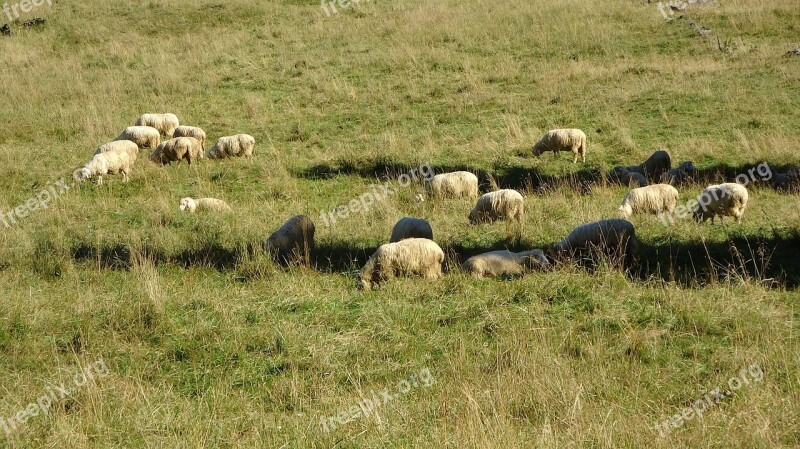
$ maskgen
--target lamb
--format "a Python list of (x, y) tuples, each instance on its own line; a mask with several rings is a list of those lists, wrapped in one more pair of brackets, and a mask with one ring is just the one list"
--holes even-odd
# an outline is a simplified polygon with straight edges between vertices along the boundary
[(200, 141), (192, 137), (178, 137), (162, 142), (151, 154), (149, 158), (152, 162), (159, 163), (163, 165), (167, 165), (174, 161), (180, 162), (186, 159), (191, 166), (192, 161), (203, 157), (203, 149)]
[(628, 171), (642, 174), (649, 180), (653, 182), (657, 182), (662, 178), (663, 174), (669, 171), (671, 166), (671, 158), (669, 154), (666, 150), (658, 150), (651, 155), (646, 161), (639, 165), (626, 167)]
[(94, 155), (114, 151), (120, 151), (128, 153), (132, 157), (134, 161), (137, 157), (139, 152), (139, 148), (136, 143), (128, 140), (119, 140), (117, 141), (113, 141), (99, 146), (95, 151)]
[(631, 172), (625, 167), (618, 166), (613, 168), (609, 175), (609, 182), (617, 183), (629, 187), (643, 187), (649, 184), (646, 178), (641, 173)]
[(148, 126), (133, 126), (129, 127), (126, 127), (123, 131), (114, 141), (131, 141), (137, 144), (138, 147), (142, 149), (147, 148), (151, 150), (155, 149), (161, 142), (160, 133), (158, 129)]
[(397, 222), (393, 228), (390, 239), (390, 242), (394, 243), (407, 238), (425, 238), (433, 240), (433, 234), (431, 226), (426, 220), (417, 218), (408, 217), (404, 217)]
[(220, 159), (237, 156), (252, 157), (255, 143), (255, 139), (251, 136), (246, 134), (238, 134), (231, 136), (221, 137), (216, 142), (207, 152), (207, 156), (210, 158)]
[(136, 158), (126, 151), (108, 151), (94, 155), (91, 161), (86, 164), (83, 168), (77, 170), (72, 174), (75, 180), (81, 182), (85, 181), (96, 176), (98, 185), (103, 185), (103, 176), (110, 174), (122, 174), (124, 183), (129, 181), (129, 175)]
[(265, 241), (261, 243), (265, 250), (269, 251), (274, 261), (281, 265), (287, 265), (295, 263), (306, 263), (310, 262), (311, 257), (315, 250), (315, 243), (314, 238), (315, 230), (315, 226), (312, 220), (306, 215), (296, 215), (288, 220)]
[(549, 267), (550, 263), (542, 250), (537, 249), (515, 253), (507, 250), (494, 251), (481, 254), (471, 257), (464, 262), (461, 266), (462, 270), (472, 274), (475, 278), (509, 276), (520, 276), (527, 272), (537, 268)]
[(697, 199), (698, 204), (694, 206), (692, 213), (695, 220), (700, 223), (705, 223), (710, 217), (713, 225), (715, 216), (720, 216), (720, 221), (725, 216), (733, 216), (738, 224), (741, 220), (746, 208), (749, 196), (747, 189), (743, 186), (737, 183), (723, 183), (723, 184), (708, 186)]
[(586, 162), (585, 157), (587, 146), (587, 138), (585, 133), (579, 129), (555, 129), (547, 132), (542, 137), (534, 146), (532, 150), (533, 154), (538, 157), (544, 152), (551, 151), (555, 154), (560, 151), (570, 151), (574, 154), (573, 163), (576, 163), (579, 155), (581, 156), (583, 164)]
[(189, 197), (185, 197), (180, 200), (179, 207), (180, 211), (187, 211), (191, 213), (194, 213), (198, 211), (223, 212), (228, 212), (232, 210), (230, 206), (225, 201), (214, 198), (200, 198), (196, 199)]
[(150, 113), (146, 113), (137, 118), (135, 125), (138, 126), (149, 126), (158, 129), (161, 134), (168, 137), (172, 137), (175, 129), (179, 126), (179, 121), (177, 115), (170, 113), (156, 114)]
[(490, 223), (500, 219), (511, 220), (521, 224), (524, 212), (524, 201), (522, 195), (515, 190), (509, 189), (504, 189), (487, 193), (479, 198), (475, 206), (469, 214), (468, 217), (471, 224)]
[(633, 213), (644, 213), (659, 214), (665, 212), (672, 213), (677, 203), (679, 196), (678, 190), (668, 184), (656, 184), (648, 186), (633, 189), (628, 192), (618, 210), (622, 218), (629, 219)]
[(584, 224), (577, 227), (563, 240), (555, 244), (553, 248), (556, 256), (562, 256), (566, 255), (573, 256), (594, 251), (607, 256), (616, 261), (622, 261), (624, 265), (630, 265), (634, 260), (638, 251), (638, 242), (633, 224), (626, 220), (620, 219), (607, 219)]
[(458, 197), (464, 197), (473, 198), (478, 197), (478, 179), (476, 175), (467, 171), (458, 171), (456, 172), (444, 173), (436, 175), (431, 179), (426, 180), (425, 187), (426, 191), (435, 198)]
[(439, 279), (442, 275), (442, 264), (444, 260), (444, 251), (432, 240), (421, 238), (409, 238), (398, 242), (381, 245), (365, 264), (359, 275), (361, 288), (368, 290), (386, 280), (390, 280), (398, 276), (404, 275), (419, 276), (429, 279)]
[(198, 127), (182, 125), (177, 127), (176, 127), (173, 133), (173, 138), (178, 137), (192, 137), (197, 139), (200, 143), (203, 148), (205, 148), (206, 139), (206, 135), (205, 131)]
[(674, 185), (684, 185), (697, 174), (697, 170), (692, 161), (684, 161), (677, 167), (666, 172), (661, 179), (663, 183), (668, 183)]

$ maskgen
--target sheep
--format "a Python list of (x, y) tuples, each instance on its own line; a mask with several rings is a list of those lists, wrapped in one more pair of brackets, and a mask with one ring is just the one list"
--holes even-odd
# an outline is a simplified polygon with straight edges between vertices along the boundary
[(461, 265), (461, 269), (477, 278), (489, 277), (512, 276), (520, 276), (527, 272), (537, 268), (549, 267), (550, 263), (542, 250), (538, 249), (515, 253), (507, 250), (493, 251), (477, 255), (469, 258)]
[(200, 211), (223, 212), (228, 212), (232, 210), (230, 206), (225, 201), (214, 198), (199, 198), (195, 199), (190, 197), (185, 197), (180, 199), (179, 208), (182, 211), (186, 211), (193, 213)]
[(411, 238), (426, 238), (432, 240), (433, 238), (433, 233), (430, 225), (426, 220), (417, 218), (408, 217), (404, 217), (397, 222), (393, 228), (390, 239), (391, 243), (397, 242), (404, 239)]
[(773, 173), (773, 175), (769, 182), (771, 186), (778, 190), (791, 190), (796, 191), (800, 186), (800, 169), (796, 168), (792, 168), (785, 173)]
[(420, 276), (429, 279), (439, 279), (442, 275), (442, 264), (444, 260), (444, 251), (432, 240), (421, 238), (409, 238), (397, 242), (381, 245), (368, 260), (360, 272), (359, 276), (361, 288), (368, 290), (375, 286), (379, 286), (382, 281), (389, 280), (402, 275)]
[(614, 261), (622, 261), (624, 266), (628, 266), (632, 264), (638, 252), (638, 242), (633, 224), (626, 220), (620, 219), (607, 219), (584, 224), (577, 227), (564, 239), (554, 245), (553, 249), (556, 257), (573, 256), (588, 252), (598, 252), (609, 257)]
[(159, 163), (163, 165), (167, 165), (174, 161), (180, 162), (186, 158), (190, 166), (193, 160), (203, 157), (203, 149), (198, 139), (191, 137), (178, 137), (162, 142), (151, 154), (149, 158), (152, 162)]
[(625, 167), (618, 166), (613, 168), (609, 175), (609, 182), (617, 183), (629, 187), (643, 187), (649, 184), (646, 178), (641, 173), (631, 172)]
[(668, 171), (662, 175), (661, 180), (662, 183), (668, 183), (674, 185), (684, 185), (697, 174), (697, 170), (692, 161), (684, 161), (677, 167)]
[(236, 156), (252, 157), (255, 143), (255, 139), (251, 136), (246, 134), (238, 134), (236, 135), (223, 137), (219, 138), (213, 146), (206, 151), (209, 158), (221, 159)]
[(151, 150), (155, 149), (161, 142), (161, 137), (158, 129), (148, 126), (133, 126), (129, 127), (126, 127), (123, 131), (114, 141), (124, 141), (126, 140), (134, 142), (141, 149), (147, 148)]
[(713, 225), (715, 216), (719, 216), (722, 222), (723, 216), (733, 216), (738, 224), (741, 220), (746, 208), (749, 196), (747, 189), (743, 186), (737, 183), (723, 183), (723, 184), (708, 186), (697, 199), (698, 204), (695, 205), (692, 212), (693, 218), (699, 223), (705, 223), (710, 217)]
[(205, 131), (198, 127), (182, 125), (177, 127), (176, 127), (173, 133), (173, 137), (193, 137), (200, 141), (201, 146), (205, 148), (206, 139), (206, 135)]
[(432, 178), (426, 180), (425, 185), (426, 191), (435, 198), (458, 197), (463, 197), (474, 198), (478, 197), (478, 179), (476, 175), (467, 171), (455, 171), (457, 172), (444, 173), (436, 175)]
[(633, 213), (645, 213), (658, 214), (664, 212), (672, 213), (677, 203), (679, 196), (678, 190), (668, 184), (656, 184), (648, 186), (633, 189), (628, 192), (618, 210), (621, 216), (628, 220)]
[(524, 201), (522, 195), (515, 190), (509, 189), (504, 189), (487, 193), (479, 198), (475, 206), (467, 216), (471, 224), (490, 223), (500, 219), (511, 220), (521, 224), (524, 212)]
[(545, 133), (541, 139), (534, 145), (532, 151), (534, 155), (538, 157), (544, 152), (551, 151), (555, 154), (560, 151), (570, 151), (574, 154), (573, 163), (576, 163), (579, 155), (584, 163), (586, 162), (585, 157), (587, 146), (587, 138), (585, 133), (579, 129), (554, 129)]
[(179, 126), (179, 121), (177, 115), (170, 113), (156, 114), (150, 113), (146, 113), (137, 118), (135, 125), (138, 126), (149, 126), (158, 129), (161, 134), (168, 137), (172, 137), (175, 129)]
[(658, 150), (651, 155), (646, 161), (639, 165), (626, 167), (628, 171), (642, 174), (649, 180), (653, 182), (657, 182), (662, 178), (663, 174), (670, 170), (671, 164), (671, 158), (669, 154), (666, 150)]
[(297, 215), (287, 220), (280, 228), (270, 235), (268, 239), (261, 243), (264, 249), (269, 251), (274, 261), (280, 265), (288, 265), (294, 263), (305, 263), (310, 262), (310, 259), (315, 250), (315, 243), (314, 238), (315, 230), (315, 226), (312, 220), (306, 215)]
[(133, 158), (134, 162), (138, 156), (139, 148), (137, 144), (129, 140), (117, 140), (99, 146), (96, 150), (94, 154), (95, 155), (112, 151), (122, 151), (127, 153)]
[(103, 176), (110, 174), (122, 174), (124, 183), (129, 181), (129, 175), (136, 158), (126, 151), (109, 151), (94, 155), (91, 161), (86, 164), (83, 168), (76, 170), (73, 174), (74, 179), (80, 183), (96, 176), (98, 185), (103, 185)]

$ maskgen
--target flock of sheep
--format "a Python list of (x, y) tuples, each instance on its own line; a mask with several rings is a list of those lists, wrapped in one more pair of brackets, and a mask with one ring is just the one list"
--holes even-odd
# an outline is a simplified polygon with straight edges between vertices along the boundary
[[(690, 160), (672, 168), (669, 153), (660, 149), (640, 165), (612, 169), (608, 180), (634, 188), (628, 192), (618, 210), (623, 218), (602, 220), (577, 226), (568, 236), (548, 250), (536, 249), (521, 252), (493, 251), (470, 257), (461, 266), (462, 270), (476, 277), (518, 276), (526, 272), (551, 266), (551, 260), (558, 261), (601, 254), (624, 266), (634, 264), (639, 246), (634, 227), (627, 219), (636, 213), (672, 214), (680, 196), (673, 184), (682, 185), (697, 172)], [(219, 138), (212, 147), (204, 151), (206, 134), (201, 128), (180, 125), (175, 114), (144, 114), (137, 120), (136, 125), (125, 129), (115, 141), (100, 146), (91, 161), (74, 174), (79, 181), (96, 178), (100, 184), (105, 174), (121, 174), (125, 182), (140, 149), (152, 149), (149, 159), (154, 163), (165, 164), (186, 159), (190, 165), (197, 158), (252, 157), (255, 139), (245, 134)], [(417, 276), (433, 279), (441, 277), (445, 254), (433, 240), (433, 232), (429, 222), (418, 218), (406, 217), (395, 223), (389, 243), (380, 246), (359, 272), (359, 286), (367, 290), (397, 276)], [(471, 224), (488, 223), (503, 220), (521, 224), (524, 213), (524, 197), (514, 189), (502, 189), (480, 195), (477, 175), (466, 171), (437, 174), (424, 182), (427, 195), (438, 200), (463, 197), (478, 199), (467, 217)], [(283, 265), (309, 262), (315, 250), (315, 225), (307, 215), (298, 215), (289, 219), (262, 244), (276, 262)], [(740, 221), (748, 204), (748, 191), (737, 182), (708, 186), (700, 195), (691, 213), (696, 221), (703, 222), (710, 218), (730, 216)], [(555, 129), (547, 132), (534, 146), (532, 152), (536, 157), (547, 151), (571, 151), (574, 164), (579, 157), (585, 162), (587, 137), (580, 129)], [(181, 198), (179, 206), (182, 211), (230, 211), (225, 201), (213, 198)], [(161, 135), (171, 136), (171, 140), (161, 141)]]

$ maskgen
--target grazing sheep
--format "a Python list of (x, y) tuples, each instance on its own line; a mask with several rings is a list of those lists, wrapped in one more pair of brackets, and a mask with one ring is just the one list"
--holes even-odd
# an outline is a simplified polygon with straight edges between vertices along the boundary
[(200, 143), (203, 148), (205, 148), (206, 139), (206, 135), (205, 131), (198, 127), (182, 125), (177, 127), (176, 127), (173, 133), (173, 137), (192, 137), (197, 139)]
[(120, 151), (128, 153), (132, 157), (134, 161), (138, 156), (139, 152), (139, 148), (136, 143), (128, 140), (119, 140), (111, 142), (102, 145), (97, 148), (94, 154), (95, 155), (112, 151)]
[(158, 114), (146, 113), (137, 118), (135, 125), (140, 126), (149, 126), (158, 129), (160, 133), (168, 137), (172, 137), (175, 129), (179, 126), (179, 121), (177, 115), (170, 113)]
[(158, 129), (148, 126), (133, 126), (129, 127), (126, 127), (123, 131), (114, 141), (132, 141), (141, 149), (147, 148), (151, 150), (155, 149), (161, 142), (161, 137)]
[(697, 199), (698, 204), (693, 207), (693, 218), (698, 222), (703, 223), (710, 218), (713, 225), (715, 216), (719, 215), (721, 222), (724, 216), (731, 216), (735, 218), (737, 223), (740, 222), (746, 208), (749, 196), (747, 189), (743, 186), (737, 183), (723, 183), (723, 184), (708, 186)]
[(178, 137), (162, 142), (151, 154), (149, 158), (152, 162), (158, 163), (165, 165), (175, 161), (179, 164), (182, 160), (186, 159), (191, 166), (193, 160), (199, 159), (203, 157), (203, 149), (198, 139), (191, 137)]
[(518, 191), (510, 189), (503, 189), (497, 191), (486, 193), (479, 198), (475, 206), (469, 214), (468, 217), (471, 224), (488, 223), (503, 219), (516, 221), (518, 223), (522, 222), (524, 211), (524, 201), (522, 196)]
[(626, 220), (620, 219), (607, 219), (581, 225), (577, 227), (563, 240), (554, 245), (554, 250), (557, 256), (569, 255), (570, 256), (581, 255), (595, 251), (607, 256), (613, 261), (622, 261), (624, 265), (630, 266), (634, 260), (638, 251), (638, 242), (633, 224)]
[(366, 263), (360, 272), (360, 286), (368, 290), (386, 280), (390, 280), (398, 276), (409, 275), (432, 279), (436, 279), (442, 277), (442, 264), (444, 260), (444, 251), (432, 240), (420, 238), (409, 238), (398, 242), (381, 245)]
[(628, 171), (643, 174), (650, 182), (658, 182), (662, 178), (663, 174), (669, 171), (671, 166), (671, 158), (669, 154), (666, 150), (658, 150), (651, 155), (646, 161), (639, 165), (626, 167)]
[(207, 152), (207, 156), (210, 158), (220, 159), (237, 156), (252, 157), (255, 143), (255, 139), (251, 136), (246, 134), (238, 134), (231, 136), (221, 137), (216, 142)]
[(417, 218), (408, 217), (404, 217), (397, 222), (393, 228), (390, 239), (390, 242), (394, 243), (407, 238), (426, 238), (432, 240), (433, 238), (433, 233), (430, 225), (426, 220)]
[(579, 155), (584, 163), (586, 162), (585, 157), (587, 146), (587, 138), (584, 132), (579, 129), (556, 129), (546, 132), (542, 137), (534, 146), (532, 150), (533, 154), (538, 157), (544, 152), (551, 151), (555, 154), (560, 151), (571, 151), (574, 155), (573, 163), (576, 163)]
[(458, 197), (462, 197), (474, 198), (478, 196), (478, 179), (476, 175), (467, 171), (458, 171), (456, 172), (444, 173), (436, 175), (431, 179), (426, 180), (425, 185), (426, 191), (435, 198)]
[(126, 151), (109, 151), (94, 155), (91, 161), (82, 168), (74, 172), (73, 176), (76, 181), (82, 182), (96, 176), (98, 185), (103, 185), (103, 176), (110, 174), (122, 174), (124, 183), (129, 181), (129, 175), (136, 158)]
[(549, 267), (550, 263), (542, 250), (538, 249), (516, 253), (506, 250), (494, 251), (481, 254), (471, 257), (464, 262), (461, 266), (462, 270), (472, 274), (475, 278), (509, 276), (521, 276), (526, 272), (531, 271), (536, 268)]
[(678, 190), (668, 184), (656, 184), (638, 188), (629, 191), (618, 210), (621, 216), (628, 220), (633, 213), (645, 213), (658, 214), (664, 212), (672, 213), (677, 203), (679, 196)]
[(697, 170), (692, 161), (684, 161), (677, 167), (668, 171), (661, 177), (662, 183), (668, 183), (674, 185), (683, 185), (689, 182), (696, 174)]
[(629, 187), (643, 187), (649, 184), (646, 178), (641, 173), (631, 172), (625, 167), (618, 166), (613, 168), (609, 175), (609, 181), (618, 184)]
[(307, 263), (311, 261), (311, 256), (315, 250), (315, 243), (314, 238), (315, 230), (315, 226), (312, 220), (306, 215), (298, 215), (289, 219), (262, 244), (265, 249), (269, 251), (273, 259), (277, 263), (281, 265), (287, 265), (295, 263)]
[(214, 198), (200, 198), (196, 199), (189, 197), (185, 197), (180, 200), (179, 207), (180, 211), (186, 211), (193, 213), (200, 211), (223, 212), (227, 212), (232, 210), (230, 206), (225, 201)]
[(796, 168), (792, 168), (785, 173), (773, 173), (773, 175), (769, 182), (771, 186), (778, 190), (790, 190), (795, 191), (800, 189), (800, 169)]

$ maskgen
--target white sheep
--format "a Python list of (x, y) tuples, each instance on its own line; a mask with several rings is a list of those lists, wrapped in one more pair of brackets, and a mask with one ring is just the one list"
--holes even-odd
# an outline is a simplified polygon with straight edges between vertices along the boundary
[(94, 155), (91, 161), (86, 164), (83, 168), (77, 170), (72, 174), (75, 180), (81, 182), (85, 181), (96, 176), (98, 185), (103, 185), (103, 176), (110, 174), (122, 174), (123, 178), (123, 182), (128, 182), (131, 170), (136, 158), (126, 151), (109, 151)]
[(180, 199), (179, 208), (182, 211), (186, 211), (193, 213), (200, 211), (223, 212), (227, 212), (232, 210), (230, 206), (225, 201), (214, 198), (199, 198), (195, 199), (190, 197), (185, 197)]
[(180, 125), (178, 118), (175, 114), (169, 113), (158, 114), (150, 113), (146, 113), (137, 118), (135, 125), (140, 126), (149, 126), (158, 129), (160, 133), (168, 137), (172, 137), (175, 129)]
[(397, 222), (393, 228), (390, 239), (390, 242), (397, 242), (404, 239), (411, 238), (426, 238), (432, 240), (433, 238), (433, 232), (429, 223), (423, 219), (408, 217), (404, 217)]
[(478, 179), (476, 175), (467, 171), (458, 171), (456, 172), (444, 173), (436, 175), (432, 178), (425, 181), (425, 188), (428, 193), (435, 198), (458, 197), (462, 197), (474, 198), (478, 196)]
[(626, 167), (628, 171), (642, 174), (649, 180), (652, 182), (659, 182), (664, 174), (670, 170), (671, 164), (671, 157), (666, 150), (658, 150), (651, 155), (646, 161), (639, 165)]
[(398, 242), (381, 245), (366, 263), (360, 272), (360, 286), (368, 290), (386, 280), (390, 280), (398, 276), (419, 276), (430, 279), (436, 279), (442, 277), (442, 266), (445, 256), (441, 248), (432, 240), (421, 238), (409, 238)]
[(684, 161), (677, 167), (666, 172), (662, 177), (662, 183), (668, 183), (674, 185), (681, 185), (685, 184), (695, 176), (697, 172), (697, 170), (692, 161)]
[(571, 151), (574, 155), (573, 163), (576, 163), (579, 155), (584, 163), (586, 162), (585, 157), (587, 146), (587, 138), (585, 133), (579, 129), (556, 129), (546, 132), (542, 137), (534, 146), (532, 150), (533, 154), (538, 157), (544, 152), (551, 151), (555, 154), (561, 151)]
[(173, 137), (192, 137), (197, 139), (200, 143), (203, 148), (205, 148), (206, 138), (206, 134), (204, 130), (198, 127), (182, 125), (177, 127), (176, 127), (173, 133)]
[(262, 243), (262, 247), (269, 252), (276, 263), (283, 265), (288, 265), (294, 263), (300, 263), (309, 262), (315, 250), (315, 226), (312, 220), (307, 215), (296, 215), (288, 220), (265, 241)]
[(182, 160), (186, 159), (191, 166), (193, 160), (200, 159), (203, 157), (203, 149), (200, 141), (192, 137), (178, 137), (162, 142), (151, 154), (149, 158), (153, 162), (165, 165), (175, 161), (179, 164)]
[(212, 147), (207, 150), (207, 156), (210, 158), (220, 159), (237, 156), (252, 157), (255, 143), (255, 139), (251, 136), (246, 134), (236, 134), (238, 135), (220, 137)]
[(626, 266), (632, 263), (638, 251), (638, 242), (633, 224), (626, 220), (620, 219), (607, 219), (584, 224), (577, 227), (564, 239), (554, 245), (556, 255), (573, 257), (577, 255), (582, 255), (588, 252), (596, 251), (609, 257), (614, 261), (622, 260)]
[(698, 222), (705, 223), (710, 217), (713, 225), (715, 216), (719, 216), (722, 222), (723, 216), (731, 216), (735, 218), (737, 223), (740, 222), (747, 206), (749, 195), (747, 189), (743, 186), (737, 183), (723, 183), (723, 184), (708, 186), (700, 195), (697, 199), (697, 203), (693, 209), (693, 218)]
[(503, 219), (515, 221), (521, 224), (524, 213), (524, 202), (523, 197), (518, 191), (511, 189), (504, 189), (487, 193), (479, 198), (475, 206), (468, 215), (469, 220), (471, 224), (488, 223)]
[(610, 182), (617, 183), (624, 186), (631, 187), (643, 187), (649, 184), (646, 178), (641, 173), (631, 172), (625, 167), (618, 166), (613, 168), (609, 175)]
[(134, 142), (141, 149), (147, 148), (151, 150), (155, 149), (161, 142), (161, 137), (158, 129), (148, 126), (131, 126), (125, 128), (121, 134), (114, 141), (124, 141), (126, 140)]
[(112, 151), (120, 151), (128, 153), (134, 160), (138, 157), (139, 152), (139, 148), (137, 144), (129, 140), (118, 140), (116, 141), (110, 142), (99, 146), (96, 150), (94, 154), (95, 155)]
[(672, 186), (668, 184), (656, 184), (648, 186), (633, 189), (628, 192), (618, 210), (622, 218), (629, 219), (633, 213), (642, 213), (659, 214), (665, 212), (672, 213), (676, 206), (679, 196), (679, 192)]
[(515, 253), (507, 250), (493, 251), (477, 255), (469, 258), (461, 266), (462, 270), (471, 274), (476, 278), (508, 276), (520, 276), (527, 272), (537, 268), (542, 268), (549, 267), (550, 263), (542, 250), (538, 249), (520, 252)]

